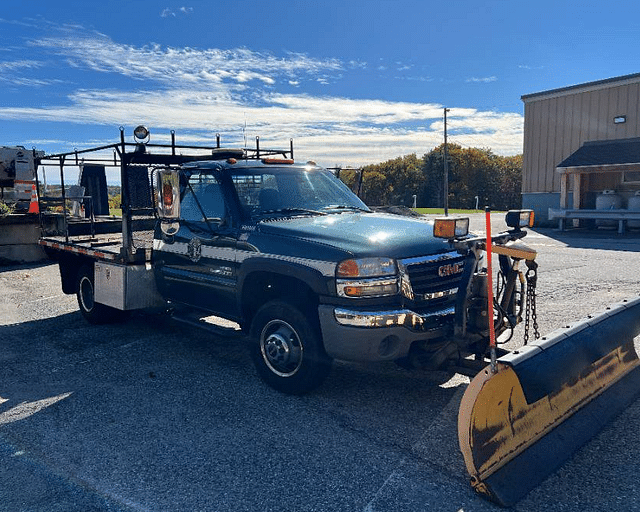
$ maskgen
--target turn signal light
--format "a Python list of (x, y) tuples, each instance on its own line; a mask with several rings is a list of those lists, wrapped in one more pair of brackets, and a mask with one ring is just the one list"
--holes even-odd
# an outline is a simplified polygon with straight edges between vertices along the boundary
[(398, 286), (396, 282), (387, 282), (378, 284), (374, 283), (358, 285), (344, 286), (344, 295), (350, 297), (374, 297), (394, 295), (398, 292)]

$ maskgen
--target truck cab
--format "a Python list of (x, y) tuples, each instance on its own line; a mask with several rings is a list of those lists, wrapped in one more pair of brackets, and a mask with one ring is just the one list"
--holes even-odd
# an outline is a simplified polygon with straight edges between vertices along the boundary
[[(332, 359), (359, 361), (408, 360), (409, 355), (427, 349), (443, 360), (458, 349), (445, 340), (453, 337), (456, 300), (464, 276), (464, 290), (476, 270), (476, 253), (463, 246), (456, 247), (450, 239), (434, 236), (434, 222), (372, 211), (333, 174), (311, 162), (299, 165), (288, 159), (239, 160), (232, 158), (221, 162), (186, 165), (179, 171), (158, 172), (157, 191), (173, 187), (173, 192), (157, 196), (161, 217), (154, 235), (153, 265), (158, 290), (168, 301), (234, 320), (251, 336), (252, 351), (259, 373), (271, 386), (289, 393), (302, 393), (314, 388), (325, 378)], [(465, 219), (458, 219), (460, 232), (458, 238), (466, 237)], [(162, 216), (163, 206), (172, 211)]]

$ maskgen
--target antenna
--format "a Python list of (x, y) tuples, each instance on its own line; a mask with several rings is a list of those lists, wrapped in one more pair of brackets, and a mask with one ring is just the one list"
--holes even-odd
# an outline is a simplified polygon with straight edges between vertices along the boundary
[(243, 131), (244, 146), (246, 149), (247, 145), (247, 140), (246, 129), (247, 125), (246, 116), (246, 112), (244, 112), (244, 126), (242, 131)]

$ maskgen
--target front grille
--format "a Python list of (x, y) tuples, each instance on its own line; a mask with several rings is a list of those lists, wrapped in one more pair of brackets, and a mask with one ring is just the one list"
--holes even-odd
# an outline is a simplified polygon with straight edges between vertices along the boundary
[(464, 268), (464, 257), (455, 251), (437, 255), (406, 259), (399, 262), (402, 273), (402, 293), (411, 300), (422, 302), (427, 301), (432, 304), (447, 302), (451, 296), (457, 292)]

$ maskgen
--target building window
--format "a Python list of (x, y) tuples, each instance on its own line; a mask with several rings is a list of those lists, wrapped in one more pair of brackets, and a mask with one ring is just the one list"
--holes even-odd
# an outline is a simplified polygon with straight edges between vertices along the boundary
[(640, 171), (624, 171), (622, 177), (622, 182), (624, 183), (635, 184), (640, 184)]

